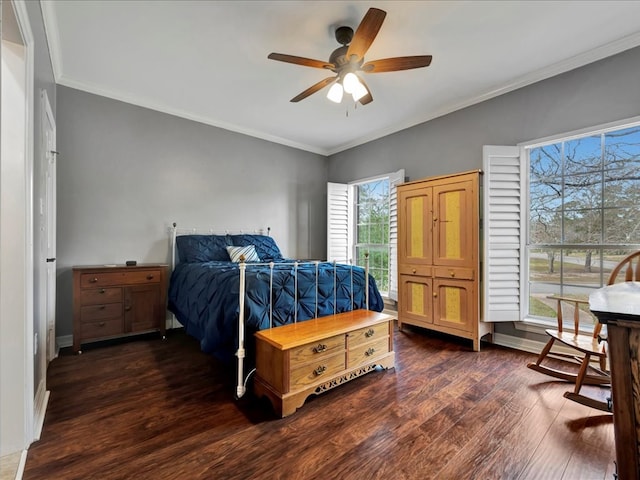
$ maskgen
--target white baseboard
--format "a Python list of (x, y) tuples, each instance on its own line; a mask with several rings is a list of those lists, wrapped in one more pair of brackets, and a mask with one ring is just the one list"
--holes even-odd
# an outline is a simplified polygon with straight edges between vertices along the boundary
[[(543, 342), (520, 337), (497, 333), (493, 333), (492, 343), (502, 346), (535, 354), (539, 354), (546, 344), (546, 340)], [(576, 350), (564, 346), (560, 342), (556, 341), (553, 347), (552, 352), (572, 355), (576, 355)]]
[(34, 401), (34, 441), (39, 440), (44, 422), (50, 391), (46, 390), (45, 382), (43, 379), (39, 384)]
[(27, 458), (27, 450), (23, 450), (21, 455), (20, 462), (17, 469), (15, 480), (22, 480)]

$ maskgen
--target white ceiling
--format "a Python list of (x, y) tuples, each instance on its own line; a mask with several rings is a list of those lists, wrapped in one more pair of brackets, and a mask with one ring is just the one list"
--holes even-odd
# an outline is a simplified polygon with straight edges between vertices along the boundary
[[(428, 120), (633, 47), (640, 44), (640, 1), (370, 1), (336, 1), (42, 0), (43, 13), (57, 83), (317, 153), (329, 155)], [(433, 54), (431, 67), (405, 71), (365, 75), (375, 101), (365, 107), (328, 102), (325, 89), (296, 104), (288, 100), (328, 75), (326, 71), (269, 60), (267, 54), (275, 52), (323, 60), (338, 46), (333, 33), (337, 26), (348, 25), (355, 29), (370, 6), (386, 10), (387, 16), (365, 59)]]

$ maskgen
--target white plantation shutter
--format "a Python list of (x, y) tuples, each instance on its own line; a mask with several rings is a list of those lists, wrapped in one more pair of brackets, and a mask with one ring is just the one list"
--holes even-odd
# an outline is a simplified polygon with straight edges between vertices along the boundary
[(397, 265), (398, 251), (397, 242), (398, 220), (397, 197), (397, 185), (405, 182), (405, 171), (402, 169), (389, 175), (390, 191), (389, 250), (389, 290), (388, 294), (390, 299), (394, 300), (398, 300), (398, 280)]
[(351, 216), (350, 214), (352, 202), (350, 199), (352, 189), (348, 184), (328, 183), (327, 186), (327, 260), (342, 263), (347, 263), (351, 256)]
[(483, 279), (484, 287), (483, 304), (483, 322), (520, 321), (523, 317), (521, 310), (523, 294), (521, 272), (521, 262), (524, 251), (524, 222), (522, 216), (526, 211), (523, 207), (523, 183), (525, 173), (520, 163), (520, 147), (484, 146), (483, 151), (484, 188), (483, 215), (484, 268)]

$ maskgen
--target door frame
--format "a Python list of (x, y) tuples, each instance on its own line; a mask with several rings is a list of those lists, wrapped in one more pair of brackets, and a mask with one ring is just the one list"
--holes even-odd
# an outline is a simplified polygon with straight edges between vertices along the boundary
[[(22, 450), (21, 466), (26, 458), (26, 450), (37, 435), (34, 428), (36, 411), (34, 395), (34, 310), (33, 306), (34, 290), (33, 174), (34, 126), (33, 114), (34, 110), (33, 94), (34, 76), (34, 40), (25, 3), (12, 0), (4, 0), (13, 10), (14, 17), (18, 27), (23, 49), (20, 54), (19, 67), (22, 72), (19, 87), (20, 117), (24, 116), (24, 122), (20, 129), (17, 152), (23, 164), (18, 178), (22, 197), (17, 204), (6, 207), (7, 218), (3, 219), (0, 226), (3, 230), (17, 227), (24, 238), (24, 245), (13, 245), (7, 242), (7, 250), (0, 251), (0, 260), (6, 260), (14, 256), (18, 256), (16, 268), (22, 270), (23, 278), (16, 290), (19, 295), (15, 308), (17, 315), (11, 315), (3, 320), (11, 335), (10, 339), (1, 338), (2, 348), (11, 352), (10, 360), (14, 371), (22, 373), (21, 378), (2, 379), (2, 390), (9, 388), (13, 393), (9, 405), (3, 405), (3, 421), (0, 427), (0, 434), (5, 443), (0, 451), (0, 456)], [(6, 79), (2, 78), (0, 81), (4, 90)], [(2, 167), (10, 160), (2, 158)], [(13, 217), (22, 219), (14, 225)], [(2, 47), (4, 51), (5, 45), (4, 38)], [(4, 414), (8, 414), (5, 422)]]

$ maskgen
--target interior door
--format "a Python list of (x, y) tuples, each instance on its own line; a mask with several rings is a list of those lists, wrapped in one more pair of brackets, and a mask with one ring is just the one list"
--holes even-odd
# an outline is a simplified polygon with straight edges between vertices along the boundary
[(56, 294), (56, 162), (57, 158), (56, 143), (56, 131), (55, 120), (45, 91), (43, 105), (43, 137), (45, 145), (45, 152), (46, 164), (44, 174), (45, 190), (43, 210), (44, 215), (43, 224), (45, 231), (43, 236), (46, 242), (45, 266), (46, 276), (46, 306), (47, 358), (50, 362), (56, 355), (56, 334), (55, 330)]

